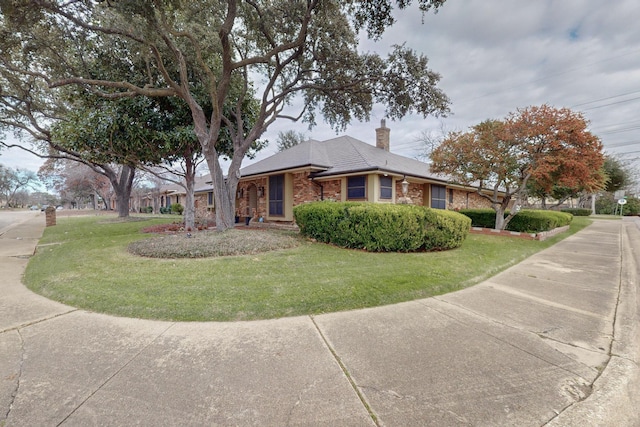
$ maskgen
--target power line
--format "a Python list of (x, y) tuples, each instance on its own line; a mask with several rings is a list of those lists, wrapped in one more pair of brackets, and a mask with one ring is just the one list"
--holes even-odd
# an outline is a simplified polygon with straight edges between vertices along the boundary
[(636, 144), (640, 144), (640, 141), (625, 141), (627, 142), (623, 142), (608, 144), (604, 144), (604, 147), (607, 148), (618, 147), (632, 145)]
[(618, 129), (607, 131), (601, 132), (597, 132), (598, 135), (606, 135), (620, 133), (628, 132), (634, 130), (638, 130), (640, 129), (640, 125), (636, 126)]
[(586, 111), (604, 107), (612, 105), (615, 105), (632, 101), (640, 99), (640, 97), (634, 97), (636, 98), (631, 98), (629, 99), (601, 105), (582, 109), (582, 111)]
[(599, 99), (591, 101), (585, 102), (571, 106), (572, 109), (579, 106), (585, 105), (602, 101), (629, 95), (637, 93), (640, 93), (640, 90), (636, 90), (638, 91), (634, 91), (618, 95), (616, 95)]

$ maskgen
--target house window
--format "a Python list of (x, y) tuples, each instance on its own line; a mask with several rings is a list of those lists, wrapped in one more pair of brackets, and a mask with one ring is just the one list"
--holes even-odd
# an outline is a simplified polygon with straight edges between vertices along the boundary
[(453, 204), (454, 200), (454, 194), (453, 189), (449, 189), (449, 203), (452, 204)]
[(439, 185), (435, 185), (431, 184), (431, 207), (438, 209), (446, 209), (446, 187)]
[(269, 177), (269, 215), (278, 216), (284, 216), (284, 175), (275, 175)]
[(392, 199), (392, 187), (393, 181), (392, 183), (392, 178), (388, 176), (381, 176), (380, 179), (380, 199)]
[(209, 206), (215, 205), (214, 204), (214, 196), (213, 192), (208, 192), (208, 196), (207, 202)]
[(347, 199), (351, 200), (356, 199), (366, 199), (366, 176), (353, 176), (347, 178)]

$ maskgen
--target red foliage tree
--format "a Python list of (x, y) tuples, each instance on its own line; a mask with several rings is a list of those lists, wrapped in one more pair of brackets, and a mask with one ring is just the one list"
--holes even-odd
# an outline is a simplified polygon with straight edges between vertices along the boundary
[(489, 200), (496, 213), (496, 229), (504, 229), (519, 209), (513, 209), (505, 219), (504, 213), (512, 201), (518, 207), (526, 194), (528, 185), (533, 185), (549, 194), (556, 187), (594, 191), (602, 187), (605, 177), (600, 171), (604, 163), (601, 141), (587, 130), (588, 123), (581, 114), (566, 108), (557, 109), (546, 105), (529, 107), (508, 115), (504, 121), (489, 120), (472, 127), (470, 131), (451, 133), (432, 153), (432, 168), (434, 172), (447, 174), (462, 184), (476, 186), (479, 195)]

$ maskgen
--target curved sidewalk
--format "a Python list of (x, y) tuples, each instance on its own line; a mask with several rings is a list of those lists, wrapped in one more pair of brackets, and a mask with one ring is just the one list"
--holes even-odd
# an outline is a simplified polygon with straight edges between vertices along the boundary
[(640, 340), (638, 280), (640, 253), (640, 229), (634, 221), (598, 221), (579, 233), (472, 288), (434, 298), (363, 310), (253, 322), (215, 323), (179, 323), (120, 318), (78, 310), (33, 294), (20, 283), (29, 256), (33, 253), (44, 226), (44, 215), (38, 215), (0, 235), (0, 426), (167, 425), (362, 426), (639, 426), (640, 388), (639, 358)]

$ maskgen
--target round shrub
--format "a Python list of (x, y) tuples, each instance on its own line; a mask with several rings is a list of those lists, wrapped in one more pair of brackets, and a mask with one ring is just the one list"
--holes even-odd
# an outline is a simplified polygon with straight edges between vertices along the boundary
[(173, 203), (175, 204), (171, 204), (171, 213), (181, 215), (183, 212), (184, 211), (184, 207), (179, 203)]
[(468, 234), (471, 221), (466, 217), (454, 212), (431, 209), (419, 206), (363, 203), (313, 202), (294, 207), (294, 216), (302, 234), (322, 242), (329, 243), (348, 248), (363, 249), (374, 252), (405, 252), (423, 250), (439, 250), (450, 249), (460, 246)]

